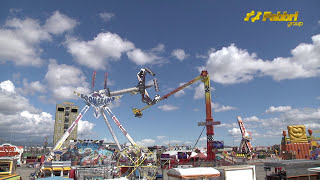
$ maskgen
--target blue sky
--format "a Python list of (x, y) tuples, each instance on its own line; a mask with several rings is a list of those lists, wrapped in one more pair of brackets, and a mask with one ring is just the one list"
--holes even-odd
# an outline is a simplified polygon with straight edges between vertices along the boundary
[[(111, 90), (117, 90), (138, 85), (136, 75), (140, 68), (147, 67), (155, 72), (160, 84), (160, 96), (199, 75), (201, 70), (206, 69), (210, 72), (212, 90), (213, 120), (221, 121), (221, 125), (215, 127), (215, 140), (224, 140), (226, 145), (238, 145), (240, 138), (236, 117), (241, 115), (248, 130), (253, 135), (252, 146), (279, 144), (281, 138), (282, 130), (286, 130), (287, 125), (304, 124), (309, 129), (320, 129), (320, 96), (319, 92), (320, 56), (320, 1), (267, 1), (263, 2), (249, 1), (98, 1), (91, 2), (83, 1), (2, 1), (0, 8), (0, 89), (0, 137), (2, 141), (16, 140), (23, 145), (43, 142), (45, 134), (52, 138), (55, 108), (56, 103), (73, 102), (83, 108), (85, 104), (74, 95), (72, 91), (89, 92), (93, 70), (97, 71), (96, 88), (102, 90), (104, 71), (109, 73), (108, 85)], [(205, 120), (205, 109), (202, 83), (196, 83), (178, 94), (144, 111), (144, 116), (140, 119), (133, 116), (131, 108), (144, 106), (139, 95), (125, 94), (121, 100), (112, 105), (113, 112), (136, 141), (145, 146), (157, 144), (161, 145), (174, 144), (194, 145), (202, 129), (196, 123)], [(80, 124), (78, 138), (84, 138), (113, 140), (102, 118), (96, 119), (92, 116), (93, 111), (89, 110)], [(298, 22), (304, 22), (302, 27), (288, 27), (286, 22), (257, 21), (253, 23), (244, 21), (245, 15), (253, 10), (264, 12), (288, 11), (289, 15), (299, 11)], [(121, 143), (127, 142), (119, 130), (113, 126)], [(205, 146), (205, 135), (202, 135), (199, 146)]]

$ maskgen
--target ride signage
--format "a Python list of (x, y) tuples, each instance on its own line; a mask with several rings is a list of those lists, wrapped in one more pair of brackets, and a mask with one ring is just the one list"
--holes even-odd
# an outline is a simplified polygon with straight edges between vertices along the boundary
[(96, 107), (103, 106), (105, 106), (109, 104), (115, 100), (118, 99), (122, 98), (120, 97), (122, 96), (118, 96), (108, 97), (104, 96), (101, 94), (97, 92), (93, 92), (95, 93), (92, 93), (88, 95), (83, 94), (77, 95), (88, 103)]
[(11, 144), (2, 144), (4, 145), (0, 145), (0, 158), (9, 158), (18, 157), (20, 155), (20, 151), (19, 151), (18, 147), (10, 145)]
[(97, 119), (101, 114), (101, 108), (105, 107), (114, 101), (121, 98), (123, 96), (115, 96), (109, 97), (105, 95), (105, 93), (97, 91), (94, 91), (94, 92), (88, 95), (75, 92), (77, 95), (78, 96), (82, 99), (88, 104), (93, 106), (94, 108), (94, 115)]

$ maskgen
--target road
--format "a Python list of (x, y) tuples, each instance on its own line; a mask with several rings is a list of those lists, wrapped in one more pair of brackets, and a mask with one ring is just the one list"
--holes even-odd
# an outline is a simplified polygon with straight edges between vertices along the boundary
[(34, 168), (30, 168), (23, 164), (24, 165), (22, 165), (19, 167), (17, 167), (16, 172), (16, 174), (19, 174), (21, 176), (22, 180), (29, 180), (30, 174), (35, 172), (37, 170)]

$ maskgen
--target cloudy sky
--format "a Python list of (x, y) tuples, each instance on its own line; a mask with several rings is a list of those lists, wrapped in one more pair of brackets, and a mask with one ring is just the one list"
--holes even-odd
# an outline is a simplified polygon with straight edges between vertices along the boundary
[[(222, 123), (215, 127), (215, 140), (222, 140), (228, 145), (238, 145), (240, 137), (236, 116), (241, 116), (248, 130), (253, 135), (252, 146), (280, 144), (282, 130), (286, 130), (287, 125), (305, 125), (309, 129), (320, 129), (320, 18), (320, 1), (312, 0), (307, 2), (297, 1), (267, 1), (258, 3), (250, 1), (152, 1), (69, 1), (65, 2), (47, 1), (20, 1), (10, 0), (0, 2), (0, 142), (14, 141), (22, 145), (40, 144), (47, 134), (52, 142), (56, 103), (73, 102), (83, 109), (84, 103), (74, 95), (73, 91), (87, 93), (91, 91), (92, 71), (97, 71), (96, 89), (102, 89), (104, 73), (108, 73), (108, 87), (113, 91), (138, 85), (136, 75), (140, 68), (147, 67), (155, 72), (160, 84), (160, 96), (199, 75), (202, 70), (208, 70), (211, 81), (213, 119)], [(196, 124), (205, 120), (204, 88), (202, 83), (198, 82), (147, 110), (142, 118), (134, 118), (131, 108), (140, 108), (144, 106), (139, 95), (126, 94), (111, 106), (113, 111), (136, 142), (146, 146), (151, 145), (183, 144), (193, 146), (203, 129)], [(93, 111), (89, 110), (80, 123), (78, 137), (83, 138), (113, 140), (102, 118), (96, 119), (92, 116)], [(289, 15), (299, 11), (298, 22), (303, 22), (303, 26), (288, 27), (286, 22), (254, 21), (244, 21), (245, 15), (253, 10), (264, 12), (288, 11)], [(112, 124), (121, 143), (128, 142), (114, 124)], [(198, 146), (205, 146), (205, 133)], [(150, 93), (153, 97), (156, 93), (150, 89)]]

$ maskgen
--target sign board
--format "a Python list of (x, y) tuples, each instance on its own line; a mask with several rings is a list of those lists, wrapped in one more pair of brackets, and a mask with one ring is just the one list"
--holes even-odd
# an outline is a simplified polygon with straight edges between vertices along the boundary
[(213, 141), (213, 148), (216, 149), (223, 149), (224, 147), (224, 142), (222, 141)]
[(16, 159), (20, 158), (22, 152), (21, 151), (17, 146), (14, 146), (10, 144), (3, 144), (1, 145), (0, 146), (0, 158), (18, 158)]
[(312, 133), (311, 137), (311, 141), (320, 141), (320, 130), (313, 130)]
[(219, 121), (213, 121), (211, 122), (198, 122), (198, 126), (205, 126), (214, 125), (218, 125), (222, 123)]

